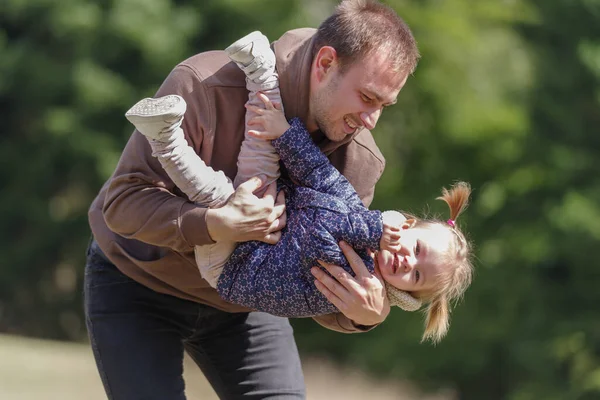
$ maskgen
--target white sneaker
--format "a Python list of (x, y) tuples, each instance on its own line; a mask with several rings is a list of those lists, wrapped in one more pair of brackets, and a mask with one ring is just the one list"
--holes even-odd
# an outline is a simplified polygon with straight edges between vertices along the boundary
[(275, 55), (270, 46), (268, 38), (259, 31), (255, 31), (238, 40), (224, 50), (233, 62), (235, 62), (244, 72), (248, 78), (255, 83), (261, 84), (275, 72)]
[(159, 98), (147, 98), (143, 99), (138, 102), (126, 112), (125, 116), (136, 128), (139, 132), (148, 137), (157, 140), (163, 139), (170, 134), (172, 130), (178, 127), (183, 119), (187, 106), (185, 100), (181, 97), (177, 95), (167, 95)]

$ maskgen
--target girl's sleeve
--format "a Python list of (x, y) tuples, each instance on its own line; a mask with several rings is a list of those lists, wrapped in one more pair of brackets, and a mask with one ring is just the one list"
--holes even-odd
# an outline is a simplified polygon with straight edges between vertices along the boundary
[(272, 142), (289, 174), (290, 178), (299, 185), (309, 187), (317, 191), (335, 196), (344, 200), (347, 205), (364, 208), (363, 203), (350, 183), (330, 162), (314, 143), (307, 130), (298, 118), (290, 120), (290, 128), (279, 138), (272, 141)]
[(320, 210), (315, 223), (311, 228), (311, 236), (310, 249), (307, 249), (311, 256), (328, 263), (340, 265), (340, 263), (345, 264), (346, 261), (338, 245), (342, 240), (348, 243), (351, 247), (357, 251), (368, 250), (379, 250), (381, 237), (383, 230), (383, 225), (380, 211), (375, 210), (371, 211), (355, 212), (345, 214), (333, 212), (329, 210)]

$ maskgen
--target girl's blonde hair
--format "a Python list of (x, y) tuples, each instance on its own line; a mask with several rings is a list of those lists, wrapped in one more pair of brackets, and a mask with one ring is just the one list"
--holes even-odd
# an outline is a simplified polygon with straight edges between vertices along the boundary
[(439, 277), (438, 287), (430, 293), (423, 295), (422, 299), (429, 303), (425, 311), (426, 315), (425, 328), (422, 340), (431, 340), (435, 343), (439, 342), (446, 334), (449, 328), (450, 315), (451, 311), (450, 303), (458, 301), (472, 282), (473, 268), (470, 258), (471, 254), (471, 245), (457, 225), (456, 220), (467, 207), (471, 191), (470, 185), (465, 182), (458, 182), (449, 189), (443, 188), (441, 196), (436, 199), (446, 202), (450, 210), (450, 219), (445, 222), (437, 220), (419, 220), (416, 225), (441, 225), (445, 228), (451, 230), (453, 239), (450, 244), (447, 256), (447, 265), (455, 268), (444, 268)]

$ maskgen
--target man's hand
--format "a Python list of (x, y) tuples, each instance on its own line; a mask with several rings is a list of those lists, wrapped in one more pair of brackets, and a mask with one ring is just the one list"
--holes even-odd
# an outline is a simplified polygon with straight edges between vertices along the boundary
[(256, 240), (271, 244), (277, 243), (281, 236), (280, 230), (286, 225), (285, 200), (283, 190), (277, 195), (275, 182), (269, 185), (262, 199), (252, 194), (263, 185), (263, 179), (255, 176), (239, 186), (223, 207), (216, 209), (210, 209), (207, 213), (207, 225), (210, 236), (215, 241), (231, 241), (240, 242)]
[(383, 322), (389, 313), (390, 307), (382, 277), (377, 266), (374, 275), (369, 272), (358, 254), (346, 242), (340, 242), (340, 247), (356, 275), (354, 278), (341, 267), (319, 262), (332, 276), (328, 275), (319, 268), (314, 267), (310, 270), (316, 279), (315, 284), (318, 290), (348, 318), (358, 325), (371, 326)]

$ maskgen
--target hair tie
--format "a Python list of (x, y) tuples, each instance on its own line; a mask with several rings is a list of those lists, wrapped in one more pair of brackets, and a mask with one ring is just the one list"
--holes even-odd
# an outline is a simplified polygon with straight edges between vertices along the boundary
[(456, 224), (455, 225), (455, 220), (450, 219), (448, 220), (447, 221), (448, 225), (449, 225), (453, 228), (455, 228)]

